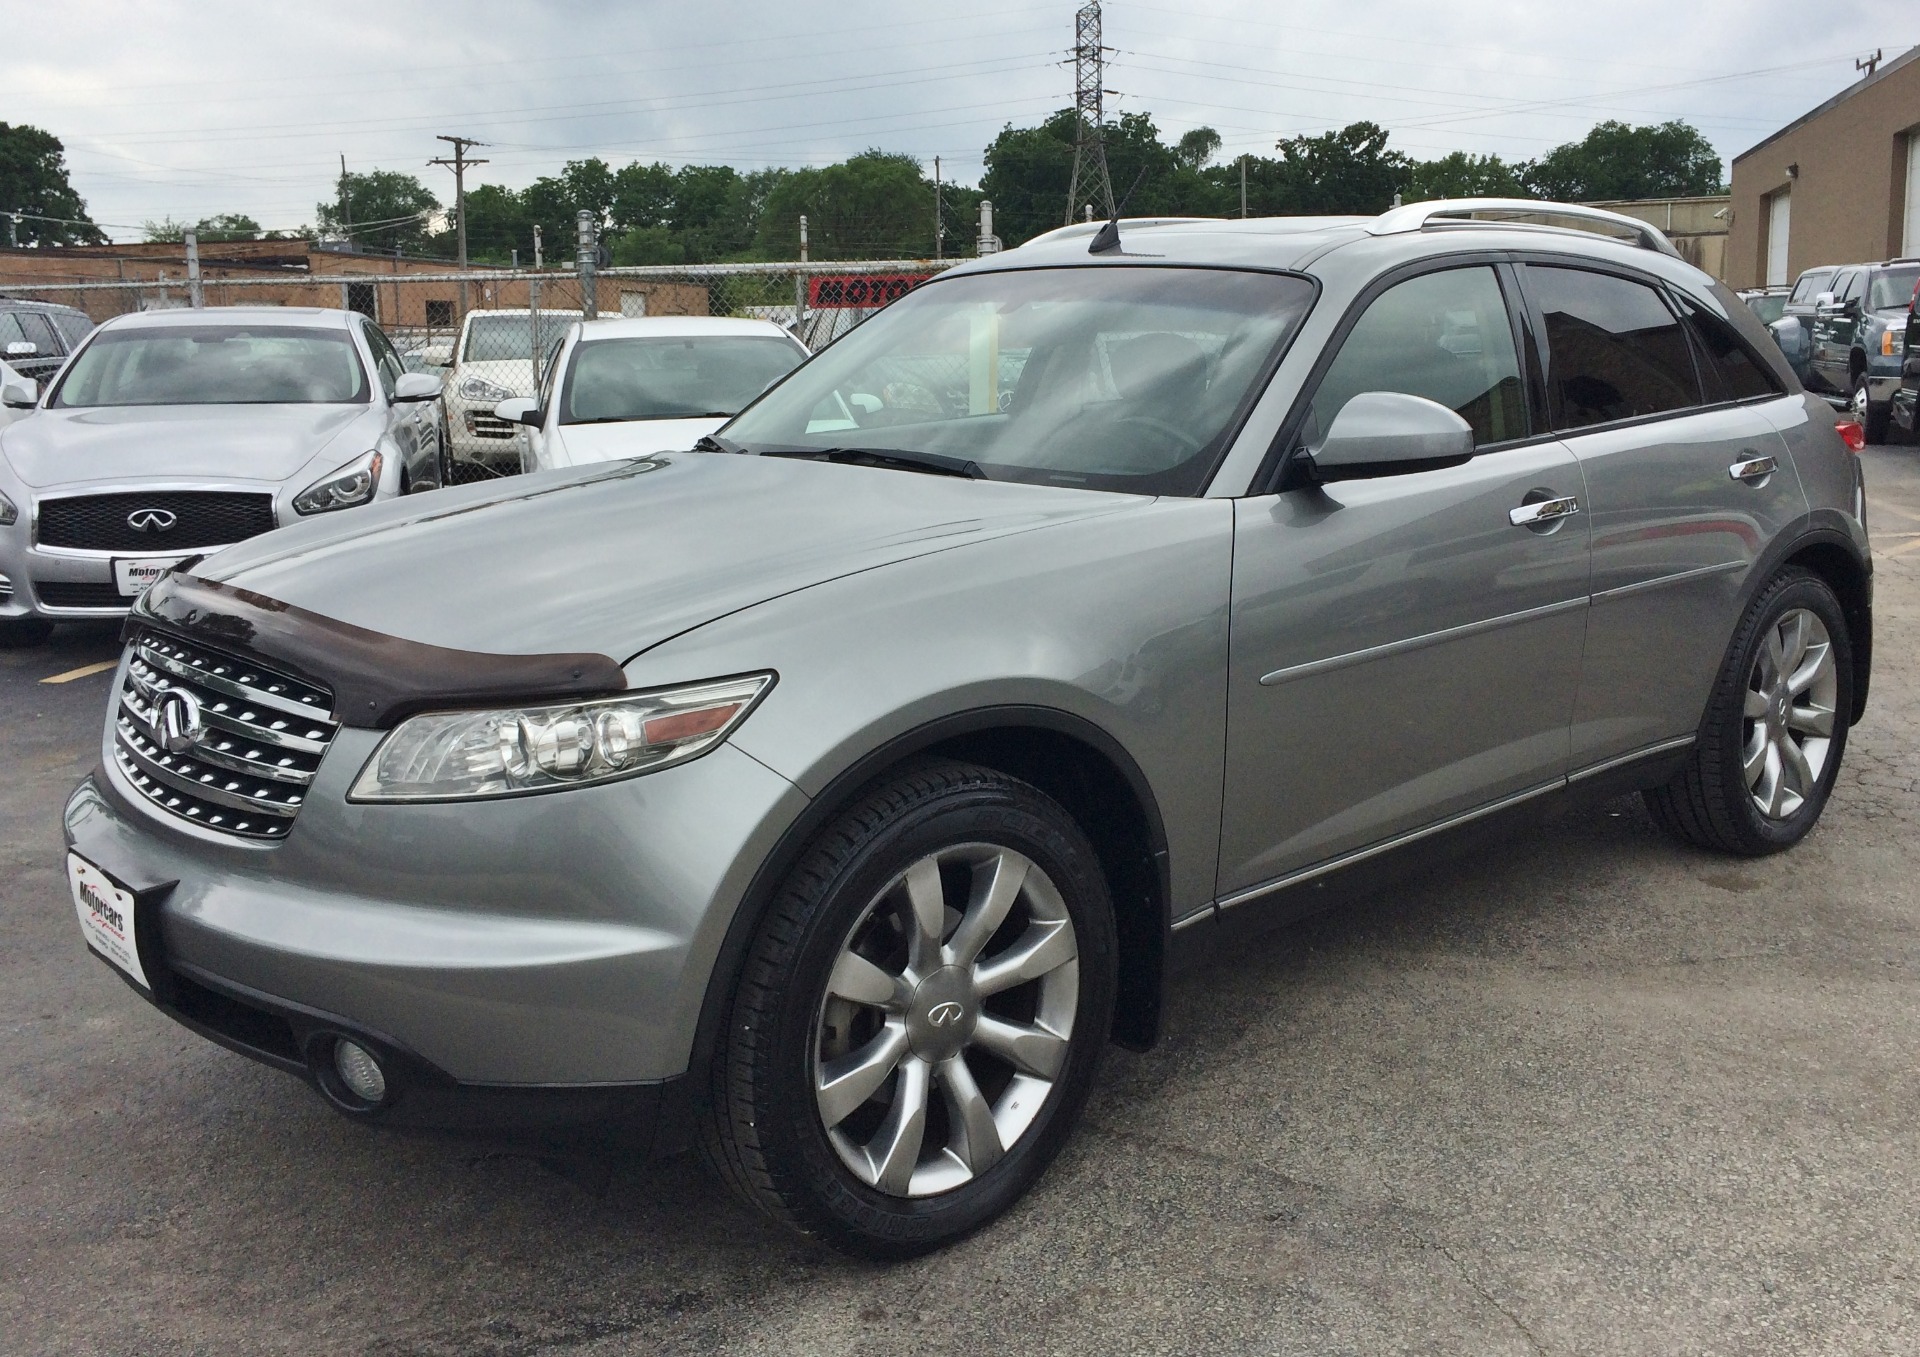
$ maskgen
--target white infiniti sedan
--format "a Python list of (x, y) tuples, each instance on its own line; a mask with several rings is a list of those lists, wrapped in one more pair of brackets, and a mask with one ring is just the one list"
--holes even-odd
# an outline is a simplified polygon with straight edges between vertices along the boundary
[(493, 411), (497, 418), (529, 428), (522, 468), (530, 471), (690, 449), (809, 357), (808, 350), (781, 327), (769, 321), (730, 318), (667, 316), (587, 321), (571, 326), (545, 370), (538, 398), (502, 400)]

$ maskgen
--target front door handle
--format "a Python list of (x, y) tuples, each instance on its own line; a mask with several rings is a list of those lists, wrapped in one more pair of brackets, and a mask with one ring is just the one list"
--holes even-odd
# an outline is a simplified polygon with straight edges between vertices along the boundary
[(1757, 483), (1772, 475), (1778, 468), (1777, 459), (1772, 456), (1761, 456), (1743, 460), (1733, 464), (1727, 469), (1731, 479)]
[(1531, 527), (1554, 520), (1569, 517), (1580, 513), (1577, 498), (1570, 496), (1543, 500), (1518, 506), (1508, 512), (1511, 525)]

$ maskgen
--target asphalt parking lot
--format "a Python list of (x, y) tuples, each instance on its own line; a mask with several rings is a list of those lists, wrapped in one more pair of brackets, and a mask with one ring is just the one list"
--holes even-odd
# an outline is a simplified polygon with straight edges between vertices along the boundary
[(1036, 1191), (997, 1226), (941, 1255), (889, 1269), (851, 1263), (796, 1241), (735, 1204), (695, 1162), (550, 1161), (350, 1126), (298, 1083), (199, 1040), (149, 1009), (81, 946), (62, 873), (58, 807), (97, 756), (108, 673), (49, 680), (113, 658), (114, 629), (62, 629), (45, 648), (0, 653), (0, 1031), (0, 1351), (11, 1353), (591, 1354), (621, 1352), (1885, 1353), (1920, 1344), (1920, 712), (1920, 450), (1869, 451), (1879, 637), (1873, 699), (1822, 827), (1793, 854), (1749, 863), (1675, 847), (1627, 800), (1584, 813), (1361, 907), (1305, 923), (1176, 984), (1165, 1043), (1145, 1056), (1113, 1050), (1081, 1133)]

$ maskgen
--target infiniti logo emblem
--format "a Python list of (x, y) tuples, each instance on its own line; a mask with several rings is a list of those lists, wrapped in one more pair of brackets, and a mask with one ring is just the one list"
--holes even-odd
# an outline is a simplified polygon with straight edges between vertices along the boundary
[(965, 1009), (961, 1004), (951, 1001), (946, 1001), (936, 1005), (929, 1010), (927, 1017), (929, 1024), (937, 1028), (950, 1026), (958, 1022), (964, 1017)]
[(148, 507), (135, 510), (128, 514), (126, 521), (129, 527), (136, 531), (144, 533), (162, 533), (170, 530), (177, 524), (177, 514), (162, 508)]
[(200, 705), (192, 693), (176, 688), (167, 688), (158, 694), (154, 703), (155, 726), (162, 742), (169, 753), (182, 754), (194, 747), (203, 729)]

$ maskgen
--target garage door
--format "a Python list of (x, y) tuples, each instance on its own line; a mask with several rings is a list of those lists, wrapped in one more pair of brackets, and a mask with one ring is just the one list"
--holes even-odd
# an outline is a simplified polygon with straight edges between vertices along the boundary
[(1788, 251), (1790, 228), (1791, 195), (1789, 190), (1783, 190), (1771, 196), (1768, 202), (1768, 231), (1766, 285), (1781, 286), (1788, 282)]
[(1920, 130), (1907, 134), (1907, 162), (1905, 220), (1902, 255), (1910, 257), (1920, 253)]

